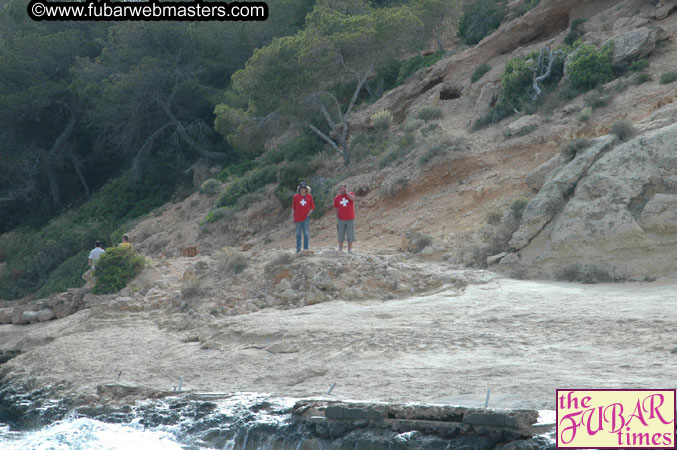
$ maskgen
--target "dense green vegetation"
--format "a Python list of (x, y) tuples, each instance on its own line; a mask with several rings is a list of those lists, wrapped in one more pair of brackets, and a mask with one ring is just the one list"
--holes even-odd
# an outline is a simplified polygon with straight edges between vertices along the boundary
[(136, 254), (132, 248), (111, 247), (105, 249), (106, 253), (101, 255), (96, 265), (95, 275), (96, 283), (92, 291), (94, 294), (107, 294), (117, 292), (126, 286), (129, 281), (139, 274), (144, 265), (144, 258)]
[[(212, 195), (220, 191), (219, 206), (205, 221), (233, 215), (243, 195), (253, 194), (267, 183), (277, 183), (276, 195), (285, 205), (300, 176), (313, 184), (317, 204), (328, 194), (329, 181), (313, 175), (318, 166), (309, 163), (312, 157), (325, 149), (341, 152), (347, 165), (350, 161), (346, 117), (362, 103), (371, 102), (416, 72), (443, 57), (443, 24), (458, 7), (458, 0), (407, 0), (387, 1), (269, 0), (269, 19), (264, 22), (33, 22), (27, 16), (24, 1), (0, 0), (0, 184), (0, 298), (11, 299), (34, 293), (42, 296), (81, 284), (86, 255), (98, 238), (106, 245), (115, 245), (130, 220), (144, 215), (176, 196), (192, 192), (191, 174), (184, 172), (199, 159), (224, 166), (217, 178), (228, 186), (213, 184), (204, 187)], [(291, 139), (264, 153), (264, 140), (290, 131)], [(436, 45), (437, 53), (423, 53)]]

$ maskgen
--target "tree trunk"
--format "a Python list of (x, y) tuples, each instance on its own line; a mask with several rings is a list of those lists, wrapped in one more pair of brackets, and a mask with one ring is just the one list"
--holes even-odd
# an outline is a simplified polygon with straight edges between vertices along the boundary
[(61, 197), (57, 174), (56, 173), (54, 165), (50, 158), (46, 158), (47, 160), (45, 168), (49, 183), (53, 206), (58, 208), (61, 204)]
[(90, 197), (91, 193), (87, 182), (82, 171), (81, 165), (73, 153), (71, 153), (71, 160), (77, 175), (85, 191), (85, 194), (88, 200)]

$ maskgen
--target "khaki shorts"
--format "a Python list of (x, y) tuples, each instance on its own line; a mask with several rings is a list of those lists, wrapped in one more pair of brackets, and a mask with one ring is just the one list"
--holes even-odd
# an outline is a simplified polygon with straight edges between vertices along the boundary
[(338, 241), (342, 243), (345, 239), (347, 233), (347, 239), (349, 243), (355, 242), (355, 223), (354, 219), (352, 220), (338, 220), (337, 228), (338, 236)]

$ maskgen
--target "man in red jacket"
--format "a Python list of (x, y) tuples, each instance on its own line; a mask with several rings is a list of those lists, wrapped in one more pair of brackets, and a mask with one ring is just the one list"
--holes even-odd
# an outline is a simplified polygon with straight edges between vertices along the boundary
[(309, 220), (310, 214), (315, 208), (312, 196), (310, 193), (310, 188), (305, 182), (301, 182), (297, 188), (297, 192), (293, 198), (292, 211), (293, 217), (296, 227), (296, 250), (298, 253), (301, 249), (301, 233), (303, 230), (304, 244), (304, 250), (308, 250), (309, 240)]
[(347, 234), (348, 248), (348, 252), (352, 252), (352, 244), (355, 240), (354, 229), (355, 231), (355, 221), (354, 204), (356, 197), (353, 192), (347, 192), (346, 184), (339, 184), (339, 193), (334, 200), (334, 206), (336, 209), (338, 222), (337, 227), (338, 235), (339, 251), (343, 252), (343, 243)]

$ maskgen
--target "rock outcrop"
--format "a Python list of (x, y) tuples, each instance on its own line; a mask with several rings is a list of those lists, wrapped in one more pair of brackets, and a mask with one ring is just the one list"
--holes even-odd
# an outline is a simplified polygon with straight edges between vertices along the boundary
[[(677, 244), (677, 158), (673, 146), (677, 139), (677, 123), (644, 133), (627, 142), (615, 145), (612, 136), (603, 137), (546, 181), (540, 192), (526, 207), (520, 226), (510, 242), (511, 247), (520, 250), (520, 262), (537, 276), (552, 276), (568, 264), (585, 264), (607, 274), (607, 279), (628, 279), (632, 280), (677, 275), (677, 261), (674, 257)], [(659, 121), (658, 115), (649, 124)]]

